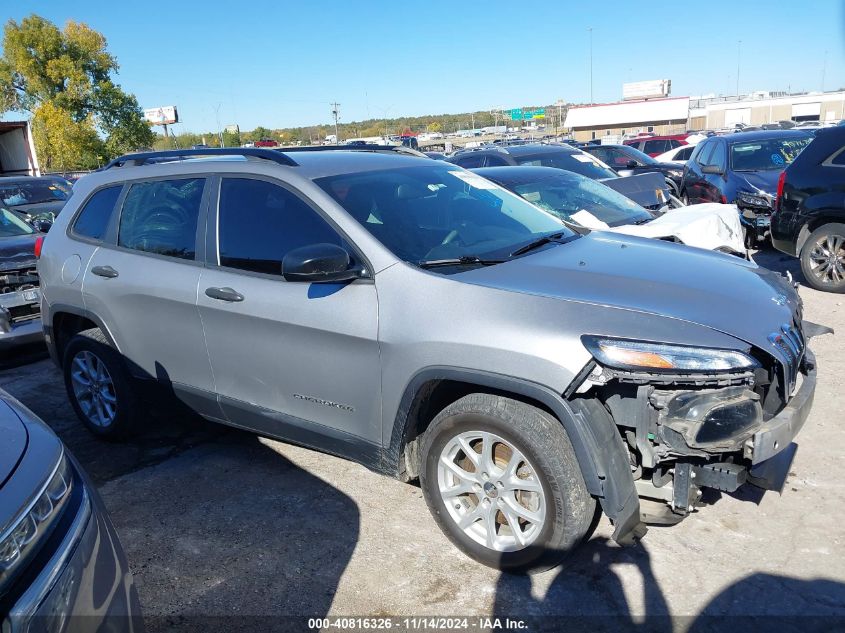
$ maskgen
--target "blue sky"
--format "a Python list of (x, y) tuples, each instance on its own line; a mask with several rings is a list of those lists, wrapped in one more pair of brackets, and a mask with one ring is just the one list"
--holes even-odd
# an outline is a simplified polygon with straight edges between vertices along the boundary
[(588, 27), (593, 27), (593, 92), (596, 103), (619, 100), (623, 82), (670, 77), (674, 96), (735, 92), (737, 65), (737, 41), (741, 39), (740, 90), (820, 90), (826, 54), (825, 89), (845, 87), (845, 0), (818, 0), (800, 5), (793, 1), (703, 0), (688, 2), (650, 2), (643, 0), (548, 3), (448, 0), (405, 1), (369, 0), (250, 1), (242, 3), (188, 0), (157, 3), (124, 3), (112, 1), (0, 0), (0, 17), (19, 20), (33, 11), (61, 25), (69, 19), (85, 22), (104, 34), (121, 67), (117, 81), (137, 96), (142, 106), (178, 105), (183, 122), (176, 130), (203, 132), (233, 122), (248, 130), (260, 125), (273, 128), (330, 122), (330, 101), (339, 101), (342, 122), (372, 117), (431, 114), (548, 104), (558, 100), (585, 102), (590, 100)]

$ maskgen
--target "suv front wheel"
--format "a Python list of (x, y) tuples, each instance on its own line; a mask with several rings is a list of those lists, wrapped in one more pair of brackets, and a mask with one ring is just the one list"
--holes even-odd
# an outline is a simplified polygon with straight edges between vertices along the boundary
[(120, 354), (112, 347), (99, 329), (89, 329), (75, 335), (68, 343), (64, 352), (63, 369), (65, 386), (71, 403), (78, 417), (91, 432), (105, 439), (120, 439), (129, 434), (135, 423), (138, 413), (137, 403), (131, 379)]
[(479, 393), (466, 396), (450, 405), (437, 415), (426, 432), (423, 442), (420, 481), (428, 505), (436, 521), (449, 538), (469, 556), (488, 566), (511, 571), (533, 571), (551, 567), (582, 541), (591, 528), (596, 510), (595, 500), (588, 493), (571, 443), (560, 422), (538, 408), (500, 396)]

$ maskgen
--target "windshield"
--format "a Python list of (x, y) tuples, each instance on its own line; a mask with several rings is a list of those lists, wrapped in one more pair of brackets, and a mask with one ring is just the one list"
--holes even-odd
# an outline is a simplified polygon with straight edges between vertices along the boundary
[(0, 183), (0, 203), (10, 206), (14, 206), (49, 202), (66, 201), (70, 195), (70, 191), (64, 183), (52, 180), (34, 180), (30, 181), (23, 180), (10, 183)]
[(783, 169), (792, 162), (798, 155), (812, 140), (811, 136), (805, 137), (773, 138), (731, 144), (731, 168), (735, 171), (756, 171), (779, 170)]
[(593, 156), (585, 152), (577, 151), (562, 151), (558, 152), (546, 152), (539, 154), (514, 156), (516, 162), (520, 165), (552, 167), (576, 173), (589, 178), (596, 179), (613, 178), (618, 177), (616, 173)]
[(526, 200), (554, 214), (564, 220), (590, 228), (602, 228), (644, 223), (655, 217), (642, 207), (610, 188), (598, 182), (570, 172), (560, 171), (558, 174), (526, 183), (522, 182), (512, 186), (505, 182), (500, 183), (517, 193)]
[(5, 209), (0, 209), (0, 237), (9, 237), (33, 234), (35, 231), (15, 214), (9, 210)]
[(482, 177), (454, 166), (432, 161), (430, 165), (325, 177), (314, 180), (367, 230), (398, 257), (411, 263), (473, 256), (486, 259), (505, 259), (517, 248), (547, 234), (560, 233), (565, 238), (575, 238), (576, 234), (563, 226), (557, 218)]

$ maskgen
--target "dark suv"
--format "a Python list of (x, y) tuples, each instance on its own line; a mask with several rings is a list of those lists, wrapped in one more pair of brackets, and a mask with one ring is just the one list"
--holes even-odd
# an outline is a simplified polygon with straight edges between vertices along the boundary
[(584, 147), (585, 151), (589, 152), (610, 166), (622, 176), (634, 175), (644, 173), (658, 173), (662, 174), (672, 194), (678, 198), (680, 188), (680, 182), (683, 175), (683, 167), (674, 163), (661, 163), (650, 156), (635, 148), (627, 145), (599, 145)]
[(681, 188), (682, 199), (689, 204), (705, 202), (735, 203), (739, 207), (750, 248), (768, 237), (770, 220), (779, 175), (814, 138), (810, 133), (794, 130), (742, 132), (724, 136), (714, 136), (698, 144), (684, 167)]
[(772, 216), (772, 242), (777, 249), (800, 258), (802, 270), (808, 284), (816, 289), (833, 292), (845, 292), (845, 127), (835, 127), (820, 131), (814, 140), (781, 175), (778, 184), (775, 211)]

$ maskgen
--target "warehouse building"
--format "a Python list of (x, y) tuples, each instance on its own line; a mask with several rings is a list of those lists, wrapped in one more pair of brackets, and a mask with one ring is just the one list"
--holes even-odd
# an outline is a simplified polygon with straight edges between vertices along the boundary
[(717, 130), (743, 124), (756, 126), (786, 120), (797, 122), (806, 121), (835, 122), (845, 118), (845, 91), (799, 94), (755, 93), (741, 97), (671, 97), (624, 101), (616, 103), (569, 107), (564, 124), (577, 141), (586, 141), (608, 137), (618, 138), (626, 134), (632, 135), (642, 132), (651, 132), (659, 135), (684, 133), (689, 130)]

